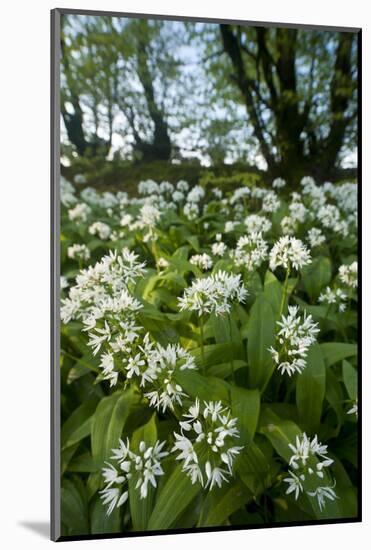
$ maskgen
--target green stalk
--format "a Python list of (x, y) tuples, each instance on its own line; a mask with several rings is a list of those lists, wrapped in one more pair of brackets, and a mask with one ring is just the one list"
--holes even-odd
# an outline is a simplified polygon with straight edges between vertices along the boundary
[(290, 273), (290, 264), (288, 264), (288, 268), (287, 269), (285, 278), (283, 291), (280, 308), (279, 317), (280, 318), (281, 318), (285, 305), (287, 294), (289, 277)]
[(201, 315), (200, 318), (200, 334), (201, 348), (202, 368), (205, 375), (205, 363), (204, 344), (204, 322), (203, 315)]
[[(234, 383), (236, 383), (235, 372), (234, 368), (233, 349), (233, 344), (232, 346), (232, 354), (230, 363), (231, 369), (232, 378)], [(229, 314), (229, 325), (230, 339), (232, 345), (233, 343), (232, 338), (232, 327), (231, 314)]]

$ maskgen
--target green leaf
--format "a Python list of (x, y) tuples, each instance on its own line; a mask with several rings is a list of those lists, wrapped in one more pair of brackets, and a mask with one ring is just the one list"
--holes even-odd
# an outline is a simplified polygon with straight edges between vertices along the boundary
[(249, 369), (249, 385), (253, 388), (261, 388), (267, 383), (273, 372), (273, 363), (271, 355), (268, 348), (274, 344), (275, 336), (275, 320), (272, 307), (268, 301), (261, 295), (252, 306), (248, 329), (248, 340), (247, 349)]
[(193, 370), (176, 371), (175, 377), (176, 381), (180, 384), (182, 388), (190, 397), (194, 398), (198, 397), (205, 400), (220, 400), (224, 402), (230, 401), (229, 400), (230, 385), (225, 381), (215, 377), (208, 376), (204, 376)]
[(296, 399), (300, 422), (304, 429), (312, 434), (317, 433), (321, 418), (323, 400), (325, 395), (326, 379), (326, 370), (320, 347), (317, 343), (309, 347), (307, 358), (307, 366), (297, 378), (296, 389)]
[(231, 401), (232, 415), (238, 418), (238, 425), (240, 432), (239, 446), (247, 446), (250, 444), (254, 437), (258, 421), (260, 409), (260, 394), (258, 390), (249, 390), (238, 387), (232, 387), (231, 394)]
[(107, 515), (107, 507), (103, 505), (101, 498), (97, 495), (94, 499), (91, 506), (91, 521), (90, 519), (91, 527), (91, 534), (117, 533), (122, 531), (121, 522), (121, 509), (116, 507), (111, 513), (110, 515)]
[(192, 484), (188, 477), (182, 470), (182, 464), (179, 464), (171, 474), (162, 488), (159, 494), (148, 524), (148, 530), (153, 530), (166, 529), (170, 528), (179, 516), (194, 499), (202, 487), (197, 483)]
[(319, 296), (323, 288), (330, 283), (332, 274), (331, 263), (328, 257), (320, 256), (321, 257), (314, 258), (313, 261), (302, 269), (302, 281), (305, 289), (312, 301), (315, 301)]
[(321, 343), (320, 345), (323, 356), (327, 367), (331, 366), (336, 363), (350, 357), (357, 355), (358, 348), (357, 344), (351, 343), (339, 343), (329, 342), (327, 343)]
[(105, 461), (110, 458), (112, 448), (117, 448), (125, 423), (130, 411), (130, 408), (134, 401), (134, 394), (132, 390), (119, 391), (101, 400), (96, 410), (93, 418), (91, 434), (92, 456), (96, 463), (102, 467)]
[(97, 398), (92, 398), (81, 405), (76, 409), (62, 426), (61, 435), (61, 440), (62, 450), (78, 442), (82, 439), (90, 434), (93, 414), (97, 406), (98, 400)]
[(302, 430), (293, 422), (290, 420), (283, 420), (274, 413), (268, 406), (262, 407), (262, 411), (259, 423), (259, 431), (267, 437), (278, 454), (288, 463), (292, 454), (289, 444), (295, 444), (296, 437), (302, 434)]
[[(81, 489), (81, 481), (79, 487), (72, 481), (68, 479), (63, 479), (61, 486), (61, 521), (67, 528), (67, 535), (81, 535), (89, 533), (88, 513), (87, 512), (86, 501), (83, 493)], [(78, 484), (78, 479), (74, 481)]]
[(205, 520), (200, 522), (198, 526), (202, 527), (209, 526), (220, 526), (224, 524), (228, 517), (252, 499), (252, 494), (243, 484), (238, 481), (233, 484), (219, 489), (215, 489), (214, 494), (211, 491), (207, 498), (213, 501), (208, 514)]
[(358, 395), (358, 390), (357, 371), (348, 361), (344, 360), (342, 365), (343, 375), (343, 380), (350, 399), (356, 400)]
[(277, 472), (278, 465), (274, 463), (272, 457), (269, 453), (254, 442), (252, 442), (249, 446), (242, 450), (242, 451), (236, 460), (235, 469), (242, 481), (249, 489), (255, 497), (257, 496), (273, 484), (273, 479)]
[[(148, 488), (148, 494), (146, 498), (140, 498), (140, 490), (135, 488), (137, 481), (137, 477), (134, 475), (129, 481), (129, 499), (131, 516), (134, 530), (143, 531), (147, 529), (147, 525), (153, 508), (155, 493), (154, 489), (149, 483)], [(131, 447), (135, 452), (139, 447), (140, 442), (145, 441), (147, 448), (154, 445), (157, 440), (156, 414), (153, 414), (149, 422), (135, 431), (132, 436), (131, 441)]]
[(244, 349), (241, 343), (231, 342), (227, 342), (225, 343), (213, 344), (204, 346), (204, 360), (202, 357), (202, 351), (200, 347), (190, 350), (190, 352), (194, 358), (198, 367), (206, 369), (212, 366), (230, 361), (232, 359), (245, 359)]
[(266, 300), (270, 303), (274, 312), (275, 316), (278, 316), (280, 309), (281, 302), (282, 298), (282, 285), (273, 273), (268, 270), (266, 273), (264, 283), (264, 296)]

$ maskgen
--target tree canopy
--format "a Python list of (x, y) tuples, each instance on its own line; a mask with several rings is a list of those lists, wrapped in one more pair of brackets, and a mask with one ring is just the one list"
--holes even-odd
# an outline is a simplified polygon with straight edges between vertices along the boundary
[(256, 27), (243, 25), (170, 21), (99, 16), (63, 15), (61, 46), (61, 89), (62, 151), (65, 162), (72, 162), (76, 158), (119, 158), (132, 163), (146, 163), (154, 161), (181, 163), (194, 159), (204, 165), (240, 162), (266, 170), (273, 176), (283, 176), (289, 179), (309, 172), (324, 180), (354, 161), (357, 141), (357, 37), (355, 33), (318, 30)]

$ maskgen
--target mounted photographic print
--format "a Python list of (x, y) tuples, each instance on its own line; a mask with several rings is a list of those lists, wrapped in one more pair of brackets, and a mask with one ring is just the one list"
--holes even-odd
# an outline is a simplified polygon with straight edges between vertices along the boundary
[(217, 20), (57, 9), (52, 14), (52, 539), (63, 540), (361, 521), (358, 395), (359, 366), (358, 209), (360, 198), (360, 29)]

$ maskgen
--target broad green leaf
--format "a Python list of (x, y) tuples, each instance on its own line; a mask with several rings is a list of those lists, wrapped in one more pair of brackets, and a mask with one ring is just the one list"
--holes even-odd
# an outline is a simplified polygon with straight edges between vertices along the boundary
[(348, 361), (344, 360), (342, 365), (343, 373), (343, 380), (350, 399), (355, 400), (357, 399), (358, 392), (357, 371)]
[(152, 530), (167, 529), (171, 527), (179, 516), (197, 495), (201, 488), (200, 484), (196, 483), (192, 485), (191, 481), (188, 477), (182, 470), (182, 464), (179, 464), (171, 474), (162, 488), (157, 498), (156, 503), (148, 523), (148, 530)]
[(274, 462), (272, 458), (266, 450), (261, 448), (254, 442), (253, 442), (245, 448), (236, 459), (235, 469), (242, 481), (249, 489), (255, 497), (257, 496), (273, 484), (273, 479), (277, 472), (278, 465)]
[[(64, 479), (61, 485), (61, 522), (67, 527), (68, 531), (67, 535), (83, 535), (89, 533), (89, 527), (86, 501), (80, 487), (78, 488), (77, 486), (72, 480)], [(78, 482), (77, 478), (74, 482)]]
[(102, 467), (104, 463), (112, 455), (111, 450), (117, 447), (127, 418), (129, 414), (131, 405), (134, 403), (134, 393), (130, 390), (119, 391), (101, 400), (96, 410), (93, 418), (91, 434), (92, 456), (96, 463)]
[(232, 359), (238, 359), (242, 360), (246, 358), (242, 344), (234, 342), (227, 342), (225, 343), (206, 345), (204, 347), (204, 358), (202, 355), (202, 351), (201, 347), (190, 350), (191, 355), (192, 354), (199, 369), (206, 369), (211, 366), (229, 361)]
[[(146, 498), (140, 498), (140, 490), (135, 488), (137, 481), (137, 477), (134, 475), (129, 481), (129, 500), (131, 516), (134, 530), (143, 531), (147, 529), (147, 525), (153, 508), (155, 493), (154, 489), (149, 482), (148, 487), (148, 494)], [(131, 441), (131, 448), (135, 452), (139, 447), (141, 441), (145, 441), (147, 448), (148, 448), (156, 443), (157, 437), (156, 414), (153, 414), (149, 422), (135, 431), (132, 436)]]
[(101, 498), (97, 495), (92, 503), (90, 512), (91, 516), (90, 522), (91, 526), (91, 534), (95, 534), (116, 533), (122, 531), (121, 512), (121, 508), (115, 508), (110, 515), (107, 515), (107, 507), (103, 505)]
[(273, 363), (271, 355), (268, 348), (274, 344), (275, 336), (275, 320), (272, 307), (268, 301), (261, 295), (253, 305), (248, 327), (248, 338), (247, 349), (249, 369), (249, 385), (253, 388), (262, 388), (270, 378), (273, 372)]
[(275, 315), (278, 316), (280, 308), (282, 297), (282, 285), (273, 273), (268, 270), (266, 273), (264, 283), (264, 297), (271, 305)]
[(333, 342), (320, 343), (321, 350), (327, 367), (331, 366), (336, 363), (350, 357), (357, 355), (358, 345), (353, 343)]
[(273, 446), (278, 454), (287, 462), (289, 462), (292, 452), (288, 444), (295, 444), (296, 436), (302, 435), (302, 430), (293, 422), (290, 420), (283, 420), (276, 415), (270, 408), (269, 406), (264, 406), (260, 417), (258, 430), (264, 435), (266, 436)]
[(227, 485), (221, 489), (216, 489), (213, 496), (211, 491), (207, 498), (211, 497), (213, 501), (206, 519), (200, 522), (198, 526), (200, 527), (213, 526), (219, 526), (223, 525), (230, 515), (246, 504), (246, 503), (253, 498), (251, 492), (238, 480), (237, 482)]
[(238, 425), (240, 432), (239, 446), (247, 446), (250, 444), (254, 437), (258, 421), (260, 409), (260, 394), (258, 390), (249, 390), (238, 387), (232, 387), (231, 394), (231, 403), (232, 415), (238, 418)]
[(90, 434), (91, 430), (92, 417), (97, 405), (98, 399), (95, 397), (85, 402), (77, 408), (62, 426), (61, 436), (62, 450), (76, 443)]
[(328, 257), (320, 256), (321, 257), (314, 258), (313, 261), (302, 269), (302, 280), (304, 287), (312, 302), (318, 298), (323, 288), (330, 283), (332, 274), (331, 263)]
[(296, 391), (296, 401), (301, 425), (311, 434), (317, 433), (321, 418), (323, 400), (325, 395), (326, 379), (326, 370), (322, 355), (321, 350), (318, 344), (313, 344), (309, 349), (307, 357), (307, 365), (303, 372), (297, 376)]
[(100, 469), (99, 468), (92, 458), (91, 454), (90, 452), (86, 452), (73, 459), (69, 464), (67, 469), (70, 472), (91, 473), (96, 472)]
[(230, 398), (230, 387), (228, 383), (218, 378), (209, 376), (204, 376), (194, 370), (185, 370), (176, 372), (175, 377), (176, 381), (180, 384), (182, 388), (188, 395), (194, 399), (197, 397), (204, 400), (220, 400), (226, 403)]

